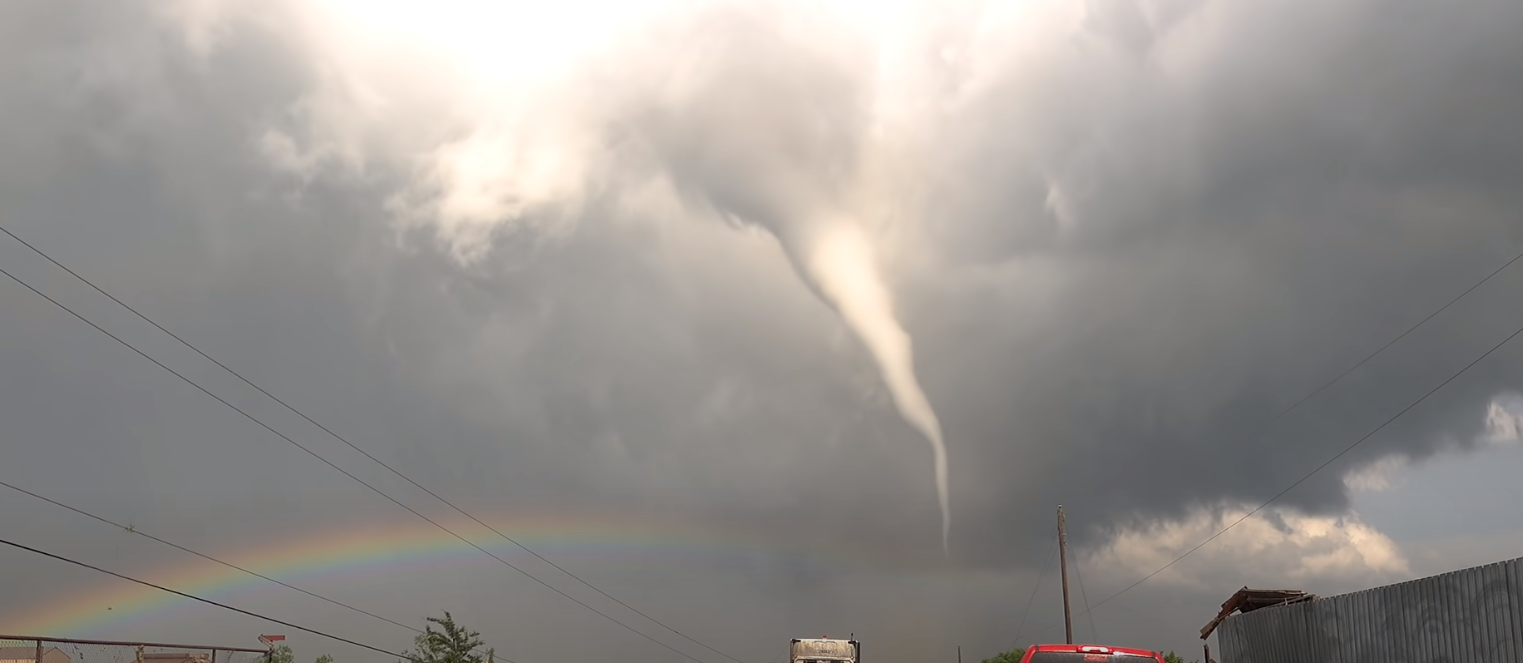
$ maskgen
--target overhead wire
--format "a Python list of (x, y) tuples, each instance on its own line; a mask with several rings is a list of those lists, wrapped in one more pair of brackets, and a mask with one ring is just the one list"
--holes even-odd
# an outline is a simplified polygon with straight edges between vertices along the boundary
[[(1375, 357), (1391, 347), (1477, 289), (1523, 258), (1523, 253), (1519, 253), (1489, 273), (1485, 277), (1473, 284), (1438, 308), (1333, 378), (1324, 382), (1314, 390), (1280, 411), (1264, 423), (1257, 435), (1262, 436), (1271, 425), (1344, 378), (1366, 364)], [(1308, 474), (1243, 517), (1214, 534), (1203, 542), (1167, 564), (1093, 607), (1095, 609), (1145, 582), (1194, 552), (1264, 508), (1320, 470), (1343, 455), (1406, 411), (1403, 410), (1366, 436)], [(1500, 344), (1477, 360), (1483, 359), (1502, 344)], [(1055, 627), (1050, 625), (1038, 630), (1047, 630)], [(1468, 365), (1461, 373), (1469, 369)]]
[(274, 578), (145, 532), (134, 526), (128, 526), (82, 509), (0, 480), (0, 486), (23, 494), (94, 520), (217, 564), (276, 584), (351, 611), (368, 616), (417, 633), (423, 633), (423, 630), (290, 584)]
[[(1375, 357), (1391, 347), (1477, 289), (1523, 258), (1523, 253), (1519, 253), (1426, 316), (1336, 376), (1324, 382), (1307, 394), (1265, 421), (1257, 435), (1263, 435), (1271, 425), (1366, 364)], [(1261, 510), (1320, 470), (1346, 453), (1404, 413), (1405, 409), (1346, 449), (1243, 517), (1219, 531), (1198, 545), (1133, 584), (1091, 607), (1087, 607), (1084, 614), (1088, 615), (1094, 610), (1145, 582), (1183, 559)], [(1483, 359), (1512, 338), (1511, 336), (1476, 360)], [(1056, 627), (1049, 625), (1037, 630), (1044, 631)], [(1439, 388), (1448, 383), (1447, 379)]]
[(377, 494), (444, 532), (567, 599), (637, 635), (696, 663), (706, 663), (700, 659), (657, 639), (570, 595), (502, 558), (393, 497), (277, 430), (240, 408), (166, 365), (119, 337), (1, 267), (0, 273), (94, 328), (119, 343), (268, 431)]
[[(98, 292), (312, 424), (451, 508), (609, 599), (679, 636), (738, 663), (738, 659), (682, 633), (607, 593), (520, 543), (413, 480), (204, 352), (5, 228), (0, 227), (4, 233)], [(489, 552), (393, 498), (258, 420), (38, 290), (7, 271), (0, 269), (2, 273), (154, 363), (263, 427), (399, 506), (568, 599), (645, 638), (694, 661), (698, 660), (627, 625), (569, 595)], [(1230, 530), (1347, 453), (1517, 335), (1517, 331), (1474, 362), (1332, 458), (1244, 516), (1154, 572), (1086, 610), (1086, 615), (1150, 579)], [(1521, 253), (1353, 365), (1278, 413), (1266, 423), (1266, 427), (1349, 375), (1515, 263), (1523, 257)], [(1032, 604), (1028, 600), (1027, 615)], [(1037, 591), (1034, 586), (1031, 600)]]
[(1013, 649), (1020, 645), (1020, 637), (1025, 636), (1025, 629), (1027, 629), (1027, 617), (1031, 617), (1031, 605), (1036, 604), (1037, 594), (1046, 578), (1046, 573), (1052, 569), (1052, 558), (1057, 555), (1057, 532), (1052, 532), (1052, 546), (1048, 548), (1048, 553), (1045, 564), (1042, 564), (1042, 572), (1037, 577), (1037, 581), (1031, 584), (1031, 596), (1027, 596), (1027, 610), (1020, 612), (1020, 623), (1016, 627), (1016, 642), (1010, 644), (1010, 648)]
[(1523, 251), (1495, 269), (1482, 279), (1448, 301), (1442, 306), (1425, 317), (1338, 375), (1322, 384), (1314, 390), (1282, 410), (1265, 422), (1264, 429), (1286, 415), (1358, 369), (1383, 352), (1443, 312), (1481, 286), (1523, 258)]
[(663, 622), (617, 598), (535, 551), (413, 479), (249, 379), (209, 354), (113, 295), (8, 229), (0, 225), (0, 231), (86, 285), (178, 342), (340, 442), (472, 521), (608, 599), (653, 623), (692, 643), (737, 663), (744, 663), (737, 658), (683, 633)]
[(1090, 607), (1082, 578), (1082, 573), (1077, 554), (1073, 564), (1081, 594), (1085, 607), (1085, 615), (1087, 615), (1091, 630), (1092, 643), (1100, 641), (1096, 627), (1093, 612)]
[[(95, 571), (134, 583), (235, 612), (260, 619), (315, 635), (391, 656), (396, 656), (414, 663), (425, 663), (420, 660), (405, 653), (398, 653), (386, 649), (266, 615), (243, 609), (113, 571), (65, 556), (49, 552), (4, 538), (0, 538), (1, 544)], [(503, 658), (506, 663), (516, 663), (509, 659)]]
[[(1509, 335), (1415, 400), (1397, 412), (1282, 490), (1260, 504), (1246, 514), (1219, 530), (1166, 564), (1086, 610), (1086, 614), (1095, 610), (1134, 589), (1171, 567), (1253, 516), (1365, 442), (1478, 364), (1523, 333), (1523, 327), (1519, 327)], [(1049, 626), (1042, 629), (1054, 628)]]

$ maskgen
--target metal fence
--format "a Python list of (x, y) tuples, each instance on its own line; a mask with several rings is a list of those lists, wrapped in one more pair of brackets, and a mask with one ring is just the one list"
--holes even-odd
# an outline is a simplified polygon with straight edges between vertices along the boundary
[(85, 640), (31, 636), (0, 635), (0, 663), (260, 663), (265, 659), (266, 650), (243, 648), (152, 643)]
[(1227, 618), (1217, 630), (1222, 663), (1518, 663), (1523, 660), (1523, 557), (1388, 586), (1296, 604), (1265, 608)]

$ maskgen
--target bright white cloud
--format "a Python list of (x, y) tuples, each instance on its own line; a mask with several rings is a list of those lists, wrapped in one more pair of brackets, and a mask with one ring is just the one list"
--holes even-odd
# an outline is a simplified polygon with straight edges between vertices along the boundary
[[(914, 226), (923, 220), (906, 217), (916, 192), (936, 177), (928, 151), (948, 128), (967, 120), (968, 102), (1012, 80), (1036, 85), (1062, 64), (1064, 46), (1092, 10), (1079, 3), (785, 1), (748, 3), (711, 0), (579, 1), (554, 4), (463, 0), (439, 2), (329, 0), (262, 4), (258, 13), (227, 0), (177, 0), (161, 9), (194, 53), (207, 58), (235, 23), (282, 33), (310, 74), (310, 86), (256, 137), (257, 146), (272, 166), (307, 180), (400, 172), (405, 182), (390, 203), (399, 224), (428, 224), (455, 257), (466, 263), (483, 258), (497, 235), (523, 232), (556, 235), (571, 225), (588, 196), (640, 188), (649, 178), (676, 177), (662, 161), (690, 157), (669, 151), (683, 141), (647, 123), (654, 116), (679, 108), (675, 129), (725, 143), (724, 155), (750, 154), (752, 190), (807, 206), (838, 197), (884, 244), (892, 218)], [(812, 140), (833, 142), (799, 120), (826, 122), (830, 132), (859, 134), (827, 147), (840, 162), (821, 172), (819, 148), (805, 162), (786, 154)], [(736, 113), (726, 108), (749, 90), (757, 96)], [(1067, 222), (1075, 214), (1064, 197), (1052, 203)], [(810, 88), (809, 78), (861, 92)], [(1023, 144), (1053, 146), (1048, 138), (1017, 137)], [(1068, 191), (1056, 175), (1052, 191)]]
[(1488, 406), (1485, 431), (1482, 436), (1482, 440), (1488, 443), (1498, 445), (1517, 444), (1523, 434), (1523, 395), (1516, 392), (1509, 392), (1495, 397)]
[[(1278, 586), (1288, 582), (1320, 587), (1389, 581), (1411, 575), (1405, 555), (1392, 540), (1351, 513), (1340, 517), (1305, 515), (1286, 510), (1267, 509), (1250, 518), (1155, 577), (1152, 582), (1207, 589), (1229, 586)], [(1246, 514), (1249, 509), (1233, 508), (1215, 512), (1200, 511), (1180, 521), (1160, 522), (1122, 531), (1102, 550), (1084, 555), (1083, 562), (1091, 574), (1103, 576), (1112, 582), (1130, 582), (1163, 566)]]
[(1374, 462), (1351, 471), (1343, 477), (1345, 485), (1354, 491), (1371, 492), (1383, 491), (1395, 487), (1399, 482), (1402, 474), (1410, 465), (1410, 461), (1404, 456), (1393, 455), (1382, 457)]
[[(1508, 446), (1518, 443), (1523, 432), (1523, 395), (1515, 392), (1505, 392), (1492, 398), (1488, 404), (1481, 434), (1475, 439), (1475, 443), (1483, 447), (1492, 446)], [(1344, 475), (1343, 479), (1346, 486), (1355, 491), (1370, 492), (1384, 491), (1398, 487), (1405, 476), (1421, 467), (1421, 462), (1415, 463), (1405, 455), (1388, 455), (1353, 469)], [(1450, 455), (1458, 453), (1458, 449), (1449, 449), (1439, 455)]]

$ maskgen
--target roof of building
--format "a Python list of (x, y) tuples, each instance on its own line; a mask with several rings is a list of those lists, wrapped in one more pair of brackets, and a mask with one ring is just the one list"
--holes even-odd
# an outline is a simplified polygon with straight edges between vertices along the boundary
[[(0, 660), (7, 661), (25, 660), (30, 661), (35, 661), (37, 657), (37, 650), (34, 644), (33, 646), (22, 646), (0, 647)], [(68, 655), (56, 647), (44, 647), (43, 655), (44, 659), (50, 658), (49, 654), (55, 653), (68, 659)]]
[(1300, 590), (1255, 590), (1244, 586), (1222, 604), (1220, 614), (1201, 629), (1200, 637), (1204, 640), (1229, 616), (1236, 612), (1246, 613), (1265, 607), (1290, 604), (1319, 599), (1317, 595), (1306, 593)]

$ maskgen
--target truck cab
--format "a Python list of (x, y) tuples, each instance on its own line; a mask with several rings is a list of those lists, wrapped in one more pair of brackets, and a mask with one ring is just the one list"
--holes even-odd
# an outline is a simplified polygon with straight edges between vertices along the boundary
[(817, 639), (792, 639), (789, 663), (860, 663), (860, 643), (853, 639), (832, 639), (825, 637)]

